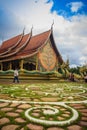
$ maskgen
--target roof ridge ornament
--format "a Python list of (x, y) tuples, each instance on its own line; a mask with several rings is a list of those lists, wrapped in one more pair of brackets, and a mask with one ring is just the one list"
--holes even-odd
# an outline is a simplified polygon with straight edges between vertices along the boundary
[(25, 27), (24, 25), (23, 32), (23, 36), (25, 31)]
[(31, 37), (32, 35), (33, 25), (32, 24), (31, 31)]
[(54, 18), (51, 26), (51, 30), (53, 30), (54, 20)]

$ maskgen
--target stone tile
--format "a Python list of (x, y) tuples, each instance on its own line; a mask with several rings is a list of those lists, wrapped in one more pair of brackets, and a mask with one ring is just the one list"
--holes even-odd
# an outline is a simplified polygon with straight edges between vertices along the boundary
[(86, 121), (87, 121), (87, 117), (82, 117), (81, 120)]
[(2, 127), (2, 129), (0, 130), (15, 130), (20, 126), (16, 125), (9, 125)]
[(56, 102), (57, 100), (57, 98), (41, 98), (42, 101), (51, 102)]
[(74, 103), (69, 105), (75, 107), (80, 107), (80, 106), (84, 107), (84, 105), (82, 104), (77, 104), (79, 103), (75, 104)]
[(69, 130), (82, 130), (82, 127), (81, 127), (77, 125), (73, 125), (66, 128)]
[(7, 116), (14, 117), (18, 117), (20, 115), (18, 113), (10, 112), (6, 113)]
[(39, 102), (39, 99), (34, 99), (34, 102)]
[(3, 107), (5, 107), (9, 105), (9, 103), (0, 103), (0, 108)]
[(44, 120), (46, 118), (44, 117), (40, 117), (40, 119)]
[(38, 113), (32, 113), (33, 116), (38, 117), (41, 115)]
[(12, 111), (13, 109), (14, 108), (10, 108), (4, 107), (6, 108), (2, 108), (1, 111), (8, 112), (8, 111)]
[(66, 102), (67, 100), (67, 98), (63, 98), (65, 99), (61, 100)]
[(53, 121), (53, 118), (49, 118), (50, 121)]
[(66, 119), (64, 118), (60, 116), (59, 116), (56, 118), (60, 121)]
[(31, 107), (31, 105), (27, 104), (22, 104), (18, 106), (18, 108), (25, 109), (27, 109)]
[(87, 117), (87, 113), (82, 113), (84, 112), (80, 113), (83, 114), (81, 115)]
[(23, 128), (19, 130), (24, 130), (24, 128)]
[(37, 109), (35, 110), (33, 110), (33, 112), (38, 113), (41, 111)]
[(63, 113), (68, 114), (70, 115), (70, 112), (66, 111)]
[(82, 109), (86, 107), (82, 106), (74, 106), (74, 108), (78, 109)]
[(87, 122), (85, 121), (81, 121), (80, 120), (79, 125), (83, 126), (87, 126)]
[(15, 121), (19, 123), (25, 123), (26, 121), (24, 119), (20, 118), (16, 118)]
[(78, 111), (83, 112), (87, 113), (87, 109), (82, 109)]
[(56, 127), (51, 127), (46, 130), (64, 130), (64, 129)]
[(62, 114), (62, 116), (67, 117), (71, 116), (68, 114)]
[(61, 108), (61, 111), (66, 111), (66, 109), (65, 108)]
[(13, 103), (9, 106), (12, 107), (16, 107), (20, 104), (18, 103)]
[[(41, 107), (41, 105), (37, 104), (35, 104), (34, 107)], [(34, 111), (35, 111), (35, 110), (34, 109)]]
[(43, 130), (44, 129), (43, 126), (32, 124), (28, 124), (27, 127), (31, 130)]
[(20, 113), (24, 111), (25, 110), (20, 109), (16, 109), (18, 110), (14, 111)]
[(77, 109), (85, 109), (85, 106), (81, 104), (74, 104), (70, 105)]
[(54, 106), (55, 108), (60, 109), (60, 106)]
[(1, 118), (0, 121), (0, 125), (2, 125), (10, 122), (10, 120), (9, 119), (4, 117), (5, 118)]

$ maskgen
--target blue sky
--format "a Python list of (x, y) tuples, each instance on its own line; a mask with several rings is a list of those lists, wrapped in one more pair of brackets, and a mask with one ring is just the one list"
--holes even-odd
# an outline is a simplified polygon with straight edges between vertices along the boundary
[(25, 33), (29, 33), (33, 24), (33, 33), (34, 35), (48, 30), (50, 29), (53, 21), (54, 19), (53, 33), (54, 31), (54, 37), (56, 45), (60, 52), (65, 62), (68, 57), (70, 61), (70, 66), (79, 66), (84, 64), (87, 63), (87, 1), (85, 0), (13, 0), (15, 1), (9, 0), (0, 0), (0, 43), (1, 45), (2, 41), (6, 40), (12, 37), (21, 33), (22, 33), (24, 26), (25, 28)]
[[(53, 12), (55, 9), (58, 13), (59, 14), (65, 16), (62, 14), (65, 14), (67, 18), (68, 17), (69, 17), (73, 15), (77, 15), (77, 13), (80, 14), (87, 14), (87, 8), (86, 4), (87, 6), (87, 1), (85, 0), (70, 0), (72, 1), (68, 0), (53, 0), (54, 3), (53, 4), (51, 11)], [(50, 0), (49, 1), (50, 3)]]

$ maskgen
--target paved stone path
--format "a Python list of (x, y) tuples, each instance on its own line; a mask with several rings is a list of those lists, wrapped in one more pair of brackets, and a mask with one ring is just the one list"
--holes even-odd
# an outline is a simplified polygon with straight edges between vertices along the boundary
[[(87, 104), (69, 104), (70, 106), (74, 108), (79, 112), (81, 116), (79, 121), (76, 123), (71, 124), (73, 125), (68, 125), (64, 127), (52, 126), (46, 127), (42, 125), (30, 122), (25, 116), (24, 114), (27, 109), (32, 107), (33, 106), (38, 106), (36, 105), (32, 105), (28, 103), (23, 103), (25, 104), (19, 103), (10, 103), (0, 102), (0, 130), (66, 130), (64, 129), (69, 130), (85, 130), (83, 129), (87, 130)], [(67, 118), (70, 113), (67, 110), (65, 115), (64, 113), (65, 118), (66, 116)], [(37, 112), (39, 110), (34, 111)], [(38, 113), (34, 113), (36, 114)], [(44, 118), (43, 116), (42, 118)], [(60, 116), (59, 118), (61, 118)]]

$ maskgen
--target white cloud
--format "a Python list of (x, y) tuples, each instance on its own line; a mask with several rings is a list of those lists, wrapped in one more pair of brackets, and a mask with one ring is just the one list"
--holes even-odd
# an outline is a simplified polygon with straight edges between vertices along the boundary
[(83, 3), (81, 2), (72, 2), (66, 5), (70, 6), (71, 11), (73, 12), (77, 12), (83, 7)]
[(76, 64), (72, 64), (71, 66), (70, 64), (70, 68), (74, 68), (77, 67)]
[(83, 56), (81, 57), (80, 58), (80, 63), (81, 65), (85, 65), (87, 62), (87, 57)]
[[(29, 1), (29, 3), (27, 0), (26, 4), (24, 0), (20, 9), (18, 5), (17, 8), (15, 5), (11, 10), (11, 11), (15, 10), (15, 12), (13, 12), (16, 16), (17, 17), (19, 18), (21, 22), (20, 24), (24, 25), (26, 28), (27, 29), (29, 29), (26, 31), (30, 31), (29, 30), (32, 26), (33, 25), (35, 29), (38, 29), (36, 30), (43, 28), (47, 29), (46, 28), (52, 26), (50, 25), (52, 22), (52, 16), (50, 12), (50, 10), (52, 6), (52, 2), (48, 3), (45, 2), (48, 0), (42, 0), (36, 1), (38, 2), (31, 0), (33, 1)], [(49, 26), (48, 25), (49, 22)]]
[[(62, 57), (65, 57), (66, 54), (66, 56), (68, 55), (70, 59), (71, 64), (75, 64), (79, 65), (83, 63), (82, 62), (80, 59), (81, 56), (87, 57), (87, 41), (86, 43), (87, 39), (87, 16), (80, 16), (76, 15), (78, 16), (74, 16), (70, 19), (72, 20), (70, 21), (65, 20), (63, 24), (63, 20), (61, 20), (61, 25), (59, 22), (59, 26), (57, 23), (56, 26), (58, 26), (56, 31), (57, 31), (55, 35), (55, 38), (58, 44), (57, 45), (60, 49), (62, 53), (63, 51), (62, 55), (65, 55)], [(87, 58), (86, 59), (87, 61)]]
[[(64, 59), (65, 60), (68, 55), (70, 59), (70, 64), (73, 65), (73, 64), (78, 65), (82, 64), (82, 61), (84, 62), (85, 61), (80, 59), (82, 58), (80, 57), (85, 57), (86, 61), (87, 59), (87, 42), (86, 44), (87, 38), (87, 16), (83, 15), (79, 15), (71, 17), (70, 20), (65, 19), (63, 16), (58, 15), (58, 14), (55, 10), (52, 14), (50, 11), (51, 8), (53, 4), (52, 0), (50, 3), (46, 3), (46, 1), (42, 0), (41, 1), (39, 0), (36, 2), (32, 0), (28, 1), (29, 0), (26, 0), (26, 2), (22, 0), (21, 7), (17, 4), (15, 5), (12, 0), (12, 4), (15, 6), (12, 6), (9, 8), (9, 4), (5, 5), (5, 8), (9, 9), (10, 13), (11, 14), (13, 13), (17, 19), (16, 19), (19, 26), (19, 23), (22, 28), (21, 30), (20, 28), (20, 33), (25, 25), (26, 29), (26, 33), (30, 32), (30, 30), (33, 24), (33, 32), (34, 34), (39, 33), (41, 33), (51, 28), (51, 24), (52, 24), (54, 18), (54, 26), (53, 30), (54, 34), (54, 37), (56, 44), (57, 47)], [(78, 6), (77, 10), (81, 7), (83, 6)], [(7, 31), (9, 36), (9, 28)], [(11, 31), (14, 32), (14, 30)], [(74, 8), (73, 10), (75, 10)]]

